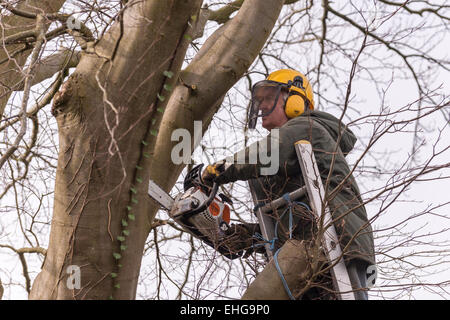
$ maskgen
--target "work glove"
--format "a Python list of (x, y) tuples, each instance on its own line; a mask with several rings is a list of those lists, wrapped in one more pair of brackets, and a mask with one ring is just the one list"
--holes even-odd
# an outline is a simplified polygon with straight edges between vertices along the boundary
[(226, 234), (225, 238), (221, 241), (220, 245), (222, 246), (231, 253), (235, 254), (240, 253), (245, 250), (243, 258), (247, 258), (251, 254), (254, 252), (261, 253), (266, 253), (263, 245), (259, 246), (255, 246), (259, 241), (254, 237), (254, 233), (259, 232), (259, 224), (247, 224), (231, 224), (227, 231), (224, 233)]
[(209, 187), (213, 187), (212, 186), (216, 178), (225, 171), (226, 167), (225, 166), (225, 160), (221, 160), (221, 161), (215, 163), (211, 165), (208, 165), (204, 170), (202, 174), (202, 177), (203, 183)]

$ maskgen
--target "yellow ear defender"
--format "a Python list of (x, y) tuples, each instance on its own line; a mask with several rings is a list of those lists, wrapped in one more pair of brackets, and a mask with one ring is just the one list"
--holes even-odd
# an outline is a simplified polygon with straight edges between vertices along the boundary
[(308, 108), (309, 102), (308, 100), (307, 100), (302, 96), (298, 94), (293, 93), (289, 93), (288, 99), (286, 100), (285, 107), (285, 112), (288, 118), (293, 118), (299, 116), (304, 113), (307, 108)]
[(266, 80), (277, 82), (286, 86), (288, 93), (288, 97), (285, 104), (285, 112), (288, 118), (293, 118), (301, 115), (307, 109), (314, 110), (314, 104), (312, 87), (306, 77), (302, 74), (300, 72), (288, 69), (282, 69), (274, 72), (269, 75)]

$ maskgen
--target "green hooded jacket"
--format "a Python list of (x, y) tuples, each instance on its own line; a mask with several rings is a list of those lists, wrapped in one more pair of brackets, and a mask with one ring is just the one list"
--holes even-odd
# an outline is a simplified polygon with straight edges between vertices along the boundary
[[(345, 252), (345, 257), (347, 262), (355, 258), (371, 264), (375, 264), (373, 235), (356, 181), (350, 173), (350, 169), (344, 157), (352, 150), (357, 139), (354, 134), (333, 116), (327, 113), (318, 111), (311, 111), (290, 120), (279, 128), (279, 160), (276, 174), (263, 176), (260, 169), (270, 167), (267, 161), (258, 157), (257, 161), (249, 161), (255, 157), (250, 155), (251, 146), (233, 156), (233, 161), (215, 181), (222, 184), (242, 180), (252, 180), (256, 195), (260, 203), (267, 203), (304, 185), (297, 156), (294, 145), (298, 140), (307, 140), (311, 143), (324, 186), (328, 177), (334, 156), (334, 163), (329, 183), (328, 192), (331, 196), (328, 204), (333, 217), (342, 248)], [(312, 234), (300, 229), (311, 229), (307, 223), (302, 226), (299, 222), (300, 218), (296, 215), (294, 219), (294, 225), (299, 225), (301, 237), (311, 237)], [(288, 230), (288, 215), (282, 215), (279, 226), (282, 230)], [(265, 139), (269, 158), (274, 147), (271, 143), (271, 133)], [(280, 230), (278, 231), (280, 246), (287, 239), (287, 235)], [(299, 200), (308, 203), (308, 199), (304, 198)], [(241, 161), (244, 153), (246, 161)], [(339, 130), (341, 131), (341, 136), (339, 141)], [(338, 140), (340, 145), (335, 148)]]

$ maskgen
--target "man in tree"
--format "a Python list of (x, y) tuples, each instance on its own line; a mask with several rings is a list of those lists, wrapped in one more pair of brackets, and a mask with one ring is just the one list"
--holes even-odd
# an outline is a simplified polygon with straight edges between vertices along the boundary
[[(259, 204), (267, 203), (299, 188), (304, 184), (294, 145), (298, 140), (307, 140), (311, 143), (327, 196), (325, 200), (330, 209), (343, 251), (351, 280), (357, 299), (367, 299), (367, 293), (358, 289), (366, 287), (366, 271), (369, 265), (375, 264), (373, 235), (358, 187), (351, 173), (345, 157), (352, 149), (357, 139), (351, 131), (335, 117), (325, 112), (314, 111), (314, 104), (312, 88), (305, 76), (297, 71), (289, 70), (279, 70), (270, 74), (266, 80), (256, 83), (252, 90), (252, 100), (249, 116), (249, 128), (254, 128), (258, 117), (262, 118), (262, 126), (268, 130), (279, 128), (279, 159), (277, 172), (273, 175), (263, 175), (261, 169), (266, 167), (259, 158), (256, 164), (249, 164), (250, 148), (244, 149), (245, 163), (238, 161), (240, 153), (235, 154), (232, 162), (229, 158), (207, 166), (202, 176), (207, 183), (215, 182), (222, 184), (240, 180), (251, 180)], [(283, 247), (289, 238), (301, 241), (299, 246), (293, 250), (300, 260), (311, 262), (319, 255), (311, 256), (316, 225), (308, 209), (308, 199), (304, 196), (293, 208), (291, 216), (283, 209), (273, 213), (272, 217), (277, 220), (275, 233), (277, 239), (263, 239), (267, 241), (272, 241), (276, 250)], [(223, 241), (232, 253), (247, 251), (245, 257), (249, 255), (258, 245), (257, 241), (259, 229), (257, 224), (233, 224), (228, 231), (228, 237)], [(272, 299), (274, 295), (273, 289), (268, 288), (267, 276), (264, 280), (259, 280), (261, 274), (249, 288), (243, 298), (261, 299)], [(314, 298), (324, 297), (317, 288), (302, 293), (308, 279), (297, 279), (289, 286), (292, 290), (296, 290), (298, 296)], [(310, 275), (314, 273), (308, 264), (304, 264), (302, 272)], [(271, 133), (267, 136), (266, 146), (270, 146)], [(317, 280), (323, 284), (325, 271)], [(294, 296), (289, 292), (290, 298)]]

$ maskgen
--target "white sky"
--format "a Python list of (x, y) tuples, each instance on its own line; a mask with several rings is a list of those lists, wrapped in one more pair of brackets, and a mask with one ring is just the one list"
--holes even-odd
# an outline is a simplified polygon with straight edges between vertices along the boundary
[[(431, 180), (413, 184), (402, 196), (396, 203), (392, 205), (386, 213), (374, 223), (375, 229), (391, 226), (412, 214), (420, 212), (429, 206), (435, 206), (449, 201), (448, 191), (450, 186), (449, 179), (443, 180)], [(10, 274), (18, 285), (6, 288), (4, 299), (27, 299), (25, 291), (19, 287), (23, 285), (24, 279), (21, 273), (22, 267), (17, 257), (4, 249), (0, 249), (0, 277), (4, 283), (10, 282), (6, 275)], [(391, 134), (377, 142), (375, 151), (385, 153), (384, 157), (395, 167), (412, 151), (411, 135)], [(420, 226), (424, 225), (419, 234), (426, 234), (450, 228), (448, 205), (432, 211), (435, 215), (428, 214), (412, 221), (401, 231), (405, 233), (413, 232)], [(441, 149), (450, 145), (450, 130), (441, 113), (437, 113), (426, 120), (426, 128), (429, 132), (424, 131), (423, 136), (429, 144), (424, 147), (428, 150), (421, 154), (418, 161), (418, 165), (425, 160), (431, 151), (432, 143), (436, 138), (436, 128), (444, 129), (437, 149)], [(360, 116), (379, 112), (380, 101), (373, 87), (362, 81), (354, 83), (353, 92), (360, 102), (351, 105), (361, 112)], [(392, 84), (387, 92), (386, 104), (394, 108), (408, 104), (417, 99), (415, 84), (411, 81), (404, 81), (396, 79)], [(13, 222), (16, 216), (12, 211), (9, 215), (2, 214), (2, 223), (4, 230), (0, 229), (0, 244), (7, 234), (20, 237), (20, 231), (17, 224)], [(363, 193), (372, 191), (375, 186), (385, 184), (385, 175), (366, 177), (362, 175), (356, 175)], [(448, 270), (437, 272), (432, 271), (450, 267), (448, 263), (425, 271), (430, 272), (430, 276), (419, 275), (419, 279), (432, 283), (448, 280)], [(446, 93), (448, 98), (450, 73), (445, 71), (435, 75), (434, 87), (443, 84), (442, 92)], [(230, 91), (234, 102), (244, 108), (247, 104), (247, 100), (238, 92), (244, 92), (243, 83), (239, 82), (236, 88)], [(411, 299), (440, 299), (438, 295), (424, 288), (420, 288), (412, 292)], [(448, 32), (445, 40), (440, 42), (433, 51), (439, 56), (448, 58), (450, 36)], [(226, 119), (237, 126), (240, 122), (233, 117), (240, 117), (242, 121), (243, 114), (235, 113), (231, 115), (224, 110), (216, 118)], [(370, 126), (364, 125), (359, 128), (351, 127), (362, 142), (370, 133)], [(155, 265), (152, 257), (145, 257), (141, 266), (143, 271)], [(436, 236), (432, 236), (433, 241), (447, 241), (450, 237), (450, 233), (447, 231)], [(30, 269), (36, 271), (40, 270), (40, 261), (36, 259), (28, 259)], [(436, 163), (448, 163), (450, 159), (450, 152), (448, 151), (436, 159)], [(409, 250), (413, 251), (420, 247), (416, 245), (409, 248), (403, 248), (390, 253), (395, 256)], [(413, 261), (418, 264), (428, 264), (435, 259), (416, 257)], [(376, 213), (379, 203), (367, 206), (369, 217)], [(329, 110), (324, 102), (319, 108), (324, 111), (328, 111), (336, 116), (340, 115), (335, 109)], [(214, 128), (223, 125), (222, 121), (216, 120), (207, 136), (214, 135)], [(409, 283), (417, 281), (412, 275), (408, 275), (398, 282)], [(352, 153), (348, 158), (349, 164), (357, 159), (359, 153)], [(385, 277), (391, 276), (380, 274), (380, 282), (376, 286), (387, 284)], [(348, 62), (340, 61), (340, 67), (349, 69)], [(440, 174), (450, 176), (450, 169), (440, 171)], [(23, 245), (28, 245), (22, 240), (18, 240), (17, 248)], [(145, 291), (144, 286), (140, 286), (138, 290), (142, 295)], [(383, 293), (388, 297), (395, 297), (395, 293)], [(356, 113), (349, 115), (352, 120), (356, 119)], [(367, 159), (365, 164), (369, 165), (371, 160)], [(262, 78), (254, 77), (254, 82)], [(448, 253), (444, 259), (449, 260)], [(196, 160), (201, 157), (197, 153)], [(4, 201), (1, 206), (7, 206)], [(382, 27), (390, 28), (387, 24)], [(449, 114), (448, 107), (445, 113)], [(236, 142), (240, 139), (237, 135)], [(46, 247), (46, 242), (41, 244)], [(389, 284), (396, 283), (392, 280)], [(45, 112), (49, 112), (49, 106)], [(51, 201), (47, 204), (51, 207)], [(382, 70), (383, 76), (386, 71)]]

